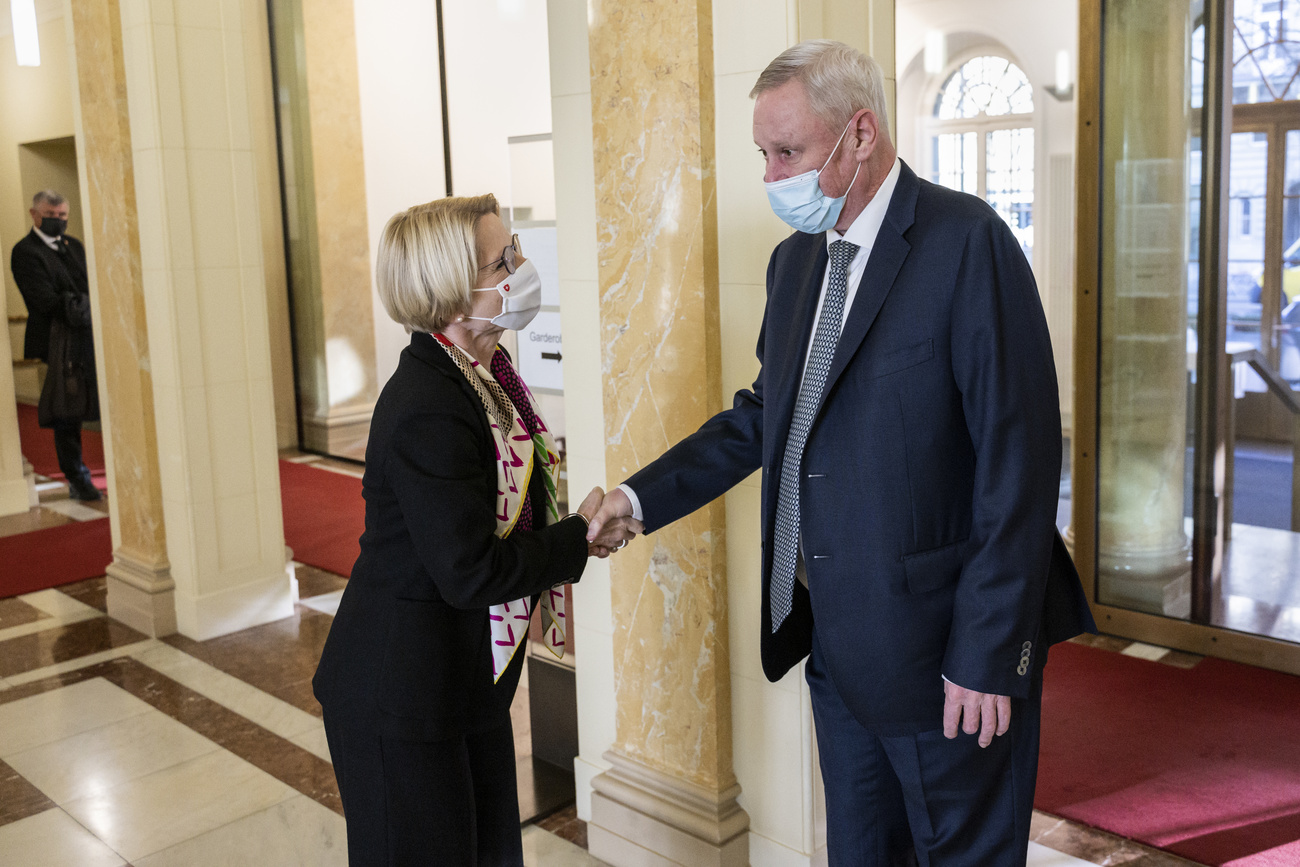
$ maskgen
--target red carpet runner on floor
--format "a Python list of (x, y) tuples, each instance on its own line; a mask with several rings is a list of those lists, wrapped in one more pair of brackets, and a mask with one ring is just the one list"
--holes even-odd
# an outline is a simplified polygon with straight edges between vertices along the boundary
[(359, 539), (364, 529), (364, 504), (361, 479), (347, 475), (281, 460), (280, 470), (285, 542), (293, 551), (296, 560), (345, 577), (349, 576), (359, 553)]
[(1035, 806), (1041, 810), (1152, 845), (1204, 864), (1240, 867), (1293, 867), (1300, 864), (1300, 678), (1210, 658), (1187, 670), (1067, 642), (1052, 648), (1045, 685), (1041, 755)]
[[(17, 405), (22, 453), (31, 464), (37, 474), (62, 480), (63, 475), (59, 467), (54, 446), (53, 431), (38, 427), (37, 407), (21, 403)], [(102, 490), (106, 488), (105, 469), (102, 435), (97, 431), (83, 430), (82, 437), (83, 461), (91, 472), (95, 485)]]
[(103, 575), (111, 559), (110, 521), (106, 518), (80, 522), (0, 538), (0, 599)]

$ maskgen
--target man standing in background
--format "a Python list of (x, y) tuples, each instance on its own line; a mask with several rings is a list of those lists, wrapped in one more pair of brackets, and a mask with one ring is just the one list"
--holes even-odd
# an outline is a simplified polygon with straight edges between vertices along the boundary
[[(89, 299), (88, 275), (84, 247), (81, 241), (66, 234), (69, 205), (63, 196), (51, 190), (44, 190), (35, 194), (29, 211), (34, 228), (12, 248), (11, 269), (28, 311), (24, 348), (24, 357), (50, 361), (50, 330), (56, 321), (66, 328), (78, 375), (77, 387), (85, 390), (86, 405), (90, 408), (78, 417), (59, 417), (41, 425), (52, 427), (59, 465), (66, 478), (72, 498), (84, 501), (96, 501), (101, 497), (82, 458), (81, 422), (98, 420), (98, 408)], [(62, 375), (60, 371), (49, 370), (46, 379)]]

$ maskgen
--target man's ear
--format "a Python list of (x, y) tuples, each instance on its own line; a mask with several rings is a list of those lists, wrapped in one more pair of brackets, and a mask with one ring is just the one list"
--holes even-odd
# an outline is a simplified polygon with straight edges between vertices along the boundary
[(868, 109), (861, 109), (853, 117), (850, 122), (850, 133), (853, 138), (851, 149), (854, 155), (854, 159), (859, 162), (867, 161), (878, 145), (880, 133), (878, 120), (874, 112)]

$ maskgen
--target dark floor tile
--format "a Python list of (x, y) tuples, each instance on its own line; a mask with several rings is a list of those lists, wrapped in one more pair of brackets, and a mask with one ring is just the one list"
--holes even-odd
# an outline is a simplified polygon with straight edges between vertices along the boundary
[(97, 666), (105, 678), (315, 801), (341, 814), (342, 808), (332, 767), (329, 763), (295, 744), (261, 727), (246, 718), (131, 658), (121, 658)]
[(98, 618), (57, 627), (0, 642), (0, 677), (10, 676), (145, 640), (146, 636), (107, 618)]
[(1187, 669), (1193, 668), (1205, 658), (1199, 655), (1175, 650), (1171, 650), (1168, 654), (1159, 660), (1160, 663), (1180, 668)]
[(0, 761), (0, 826), (26, 818), (56, 807), (57, 805), (47, 797), (36, 787), (3, 761)]
[(23, 625), (47, 618), (51, 616), (17, 598), (0, 599), (0, 629)]
[(333, 618), (325, 614), (299, 606), (291, 617), (201, 642), (177, 635), (166, 637), (164, 641), (226, 673), (317, 716), (322, 714), (312, 694), (310, 684)]
[(1051, 815), (1035, 811), (1031, 822), (1030, 839), (1048, 848), (1094, 864), (1119, 865), (1126, 867), (1201, 867), (1196, 863), (1106, 832)]
[(61, 592), (74, 598), (86, 605), (107, 613), (106, 597), (107, 593), (106, 577), (102, 576), (61, 586), (56, 588)]
[(41, 508), (37, 506), (30, 509), (26, 512), (0, 517), (0, 537), (5, 537), (63, 525), (70, 523), (74, 523), (74, 519), (57, 512)]
[(323, 716), (322, 709), (314, 694), (310, 677), (314, 672), (314, 667), (308, 678), (295, 681), (266, 691), (287, 703), (319, 718)]
[(29, 682), (0, 691), (0, 704), (5, 704), (25, 698), (54, 690), (100, 676), (102, 669), (102, 664), (78, 669), (73, 671), (51, 676), (38, 681)]
[(576, 805), (572, 805), (538, 821), (537, 826), (576, 845), (585, 850), (588, 848), (587, 831), (587, 823), (578, 818)]
[(1121, 652), (1132, 644), (1132, 640), (1108, 635), (1093, 635), (1085, 633), (1069, 640), (1075, 643), (1082, 644), (1099, 649), (1117, 652)]
[(346, 587), (348, 579), (306, 564), (296, 564), (295, 569), (295, 574), (299, 583), (299, 599), (306, 599), (338, 591)]

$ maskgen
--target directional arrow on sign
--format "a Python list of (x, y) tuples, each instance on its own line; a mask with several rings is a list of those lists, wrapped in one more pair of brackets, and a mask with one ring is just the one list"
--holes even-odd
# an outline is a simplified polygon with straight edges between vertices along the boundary
[(559, 352), (552, 353), (542, 352), (540, 357), (545, 360), (553, 360), (558, 362), (562, 360), (562, 354)]

